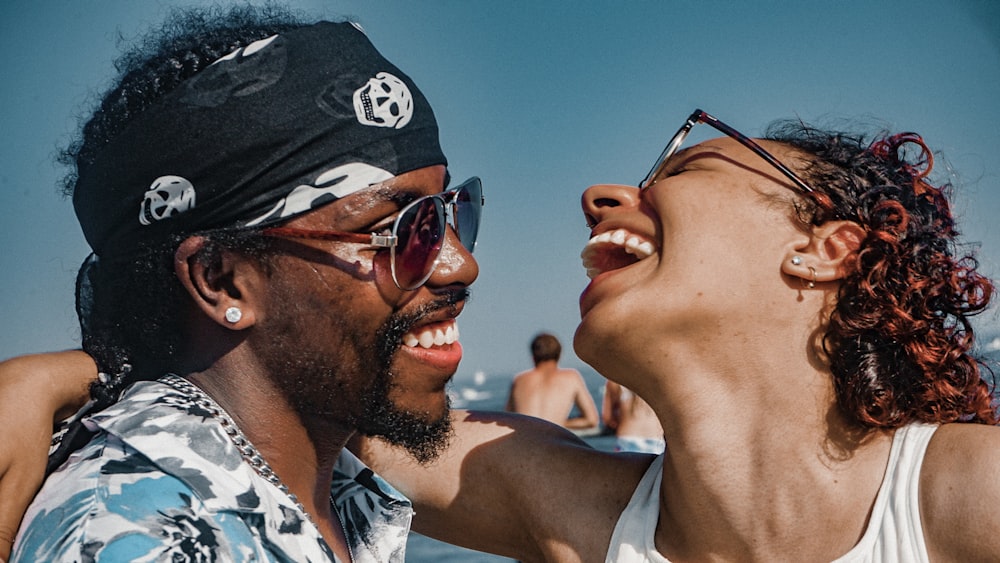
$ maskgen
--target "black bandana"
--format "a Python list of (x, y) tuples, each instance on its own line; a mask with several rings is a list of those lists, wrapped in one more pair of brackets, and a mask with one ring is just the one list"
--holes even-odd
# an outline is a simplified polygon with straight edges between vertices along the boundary
[(162, 240), (171, 235), (215, 228), (260, 226), (282, 221), (404, 172), (447, 162), (439, 146), (437, 125), (430, 105), (410, 79), (379, 54), (363, 33), (352, 24), (323, 22), (258, 41), (221, 59), (194, 75), (131, 121), (127, 128), (106, 146), (91, 165), (80, 169), (73, 200), (84, 234), (98, 257), (125, 257), (141, 243)]

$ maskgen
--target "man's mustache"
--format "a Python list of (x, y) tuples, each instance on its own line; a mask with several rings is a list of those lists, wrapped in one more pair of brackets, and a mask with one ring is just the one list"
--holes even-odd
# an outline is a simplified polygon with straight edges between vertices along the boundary
[(381, 358), (390, 358), (402, 344), (402, 337), (426, 317), (442, 310), (454, 310), (460, 304), (469, 300), (471, 296), (470, 288), (464, 287), (445, 291), (437, 295), (434, 300), (424, 304), (413, 310), (395, 314), (387, 320), (379, 330), (377, 336), (378, 351)]

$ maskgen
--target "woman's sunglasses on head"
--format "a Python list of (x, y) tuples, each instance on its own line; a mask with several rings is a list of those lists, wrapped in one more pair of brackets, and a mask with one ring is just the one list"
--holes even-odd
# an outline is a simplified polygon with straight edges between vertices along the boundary
[(478, 177), (473, 177), (456, 187), (435, 195), (425, 196), (415, 200), (402, 209), (393, 224), (389, 234), (363, 233), (278, 227), (264, 229), (261, 233), (267, 236), (355, 242), (390, 249), (390, 262), (393, 281), (401, 290), (414, 290), (423, 285), (433, 273), (445, 238), (447, 226), (451, 224), (462, 244), (470, 253), (474, 251), (484, 202), (481, 182)]

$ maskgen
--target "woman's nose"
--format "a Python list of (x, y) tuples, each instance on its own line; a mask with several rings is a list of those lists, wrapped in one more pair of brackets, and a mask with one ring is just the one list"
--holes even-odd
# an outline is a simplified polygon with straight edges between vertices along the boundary
[(585, 190), (582, 197), (582, 207), (588, 227), (592, 227), (604, 220), (609, 213), (633, 208), (639, 204), (639, 188), (621, 185), (595, 185)]

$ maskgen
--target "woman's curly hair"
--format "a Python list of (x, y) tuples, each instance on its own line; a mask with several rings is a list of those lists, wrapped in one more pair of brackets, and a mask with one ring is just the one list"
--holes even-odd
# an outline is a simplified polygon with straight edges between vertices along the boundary
[(801, 210), (806, 221), (815, 224), (834, 219), (847, 219), (863, 226), (867, 235), (849, 262), (823, 340), (823, 349), (829, 359), (839, 406), (847, 415), (866, 428), (896, 428), (912, 422), (942, 423), (959, 421), (998, 424), (997, 406), (991, 394), (993, 384), (983, 377), (990, 370), (972, 355), (975, 334), (968, 318), (987, 309), (993, 292), (993, 283), (978, 272), (975, 256), (959, 251), (955, 221), (949, 203), (950, 183), (935, 187), (926, 180), (933, 166), (933, 154), (916, 133), (880, 134), (869, 144), (860, 136), (816, 129), (793, 120), (771, 124), (764, 138), (792, 146), (805, 155), (802, 173), (813, 188), (829, 197), (828, 206), (807, 201)]

